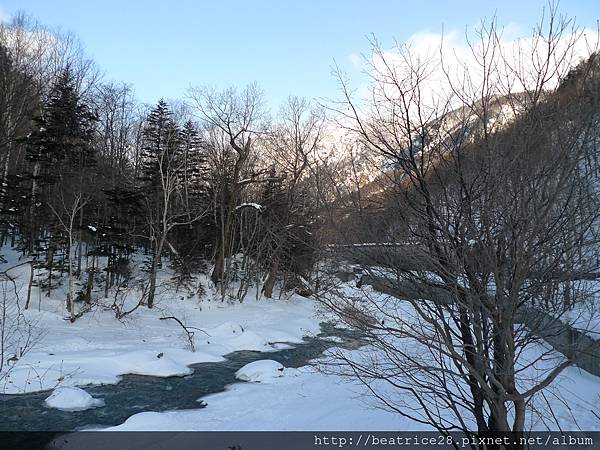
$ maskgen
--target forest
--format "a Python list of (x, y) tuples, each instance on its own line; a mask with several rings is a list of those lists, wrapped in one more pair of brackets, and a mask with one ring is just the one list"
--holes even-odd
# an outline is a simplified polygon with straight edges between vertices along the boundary
[[(324, 123), (324, 112), (306, 100), (291, 97), (275, 120), (267, 116), (261, 90), (255, 85), (218, 91), (207, 88), (190, 89), (188, 102), (159, 100), (155, 106), (143, 105), (136, 101), (130, 85), (103, 81), (93, 62), (85, 57), (75, 38), (50, 33), (23, 15), (2, 29), (2, 36), (2, 239), (32, 257), (31, 270), (45, 272), (39, 286), (49, 295), (61, 283), (68, 285), (66, 307), (73, 321), (93, 300), (92, 289), (102, 285), (105, 294), (128, 280), (128, 266), (131, 254), (138, 251), (148, 256), (144, 263), (148, 279), (141, 302), (152, 309), (156, 287), (156, 275), (166, 254), (181, 286), (199, 289), (193, 283), (194, 273), (210, 270), (212, 282), (220, 286), (221, 301), (232, 296), (242, 302), (249, 285), (263, 279), (262, 294), (271, 298), (276, 280), (285, 279), (285, 290), (302, 289), (314, 265), (320, 221), (319, 213), (327, 199), (320, 185), (331, 181), (319, 162)], [(229, 287), (234, 280), (239, 282), (234, 293)]]

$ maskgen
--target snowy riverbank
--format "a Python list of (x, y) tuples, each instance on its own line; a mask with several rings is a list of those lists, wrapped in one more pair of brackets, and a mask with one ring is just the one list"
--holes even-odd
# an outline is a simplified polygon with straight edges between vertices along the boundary
[[(145, 412), (133, 415), (121, 425), (106, 429), (112, 431), (218, 431), (309, 431), (330, 430), (351, 431), (368, 429), (375, 431), (430, 430), (427, 426), (410, 420), (396, 413), (381, 409), (381, 404), (377, 404), (364, 385), (338, 376), (321, 373), (310, 365), (299, 369), (284, 369), (281, 376), (268, 376), (259, 382), (246, 382), (232, 384), (223, 392), (198, 399), (207, 405), (200, 409), (160, 412)], [(555, 412), (560, 427), (554, 422), (531, 421), (531, 414), (527, 425), (529, 429), (543, 431), (549, 429), (600, 431), (600, 421), (591, 411), (597, 411), (597, 401), (600, 397), (600, 379), (576, 368), (572, 367), (566, 369), (547, 391), (546, 398)], [(544, 400), (539, 399), (535, 407), (545, 408)], [(568, 404), (563, 403), (564, 398), (568, 399)]]
[[(271, 351), (284, 347), (283, 342), (300, 342), (303, 336), (317, 334), (323, 316), (314, 300), (296, 296), (272, 299), (258, 298), (250, 292), (243, 303), (215, 301), (209, 293), (201, 298), (183, 295), (164, 284), (153, 310), (142, 306), (120, 321), (109, 307), (112, 299), (104, 299), (72, 324), (66, 320), (61, 288), (50, 297), (34, 295), (36, 302), (24, 315), (37, 338), (29, 351), (11, 367), (2, 387), (5, 394), (25, 393), (67, 387), (118, 383), (123, 374), (139, 374), (165, 377), (190, 374), (193, 363), (222, 361), (224, 355), (239, 350)], [(420, 430), (424, 426), (391, 412), (380, 409), (366, 386), (338, 375), (326, 374), (309, 365), (298, 369), (282, 367), (279, 363), (260, 361), (238, 371), (239, 383), (230, 384), (225, 391), (202, 397), (204, 408), (160, 412), (148, 411), (132, 415), (120, 425), (107, 429), (120, 430), (365, 430)], [(558, 376), (547, 391), (545, 399), (540, 399), (534, 406), (544, 409), (547, 400), (557, 416), (548, 422), (530, 420), (528, 426), (533, 429), (600, 430), (597, 403), (600, 399), (600, 379), (571, 366)], [(68, 402), (50, 402), (49, 406), (72, 410), (92, 406), (101, 407), (100, 403), (80, 393), (76, 407)], [(12, 272), (22, 299), (28, 273), (26, 265)], [(176, 317), (193, 332), (194, 352), (179, 322), (166, 317)], [(348, 295), (359, 297), (365, 293), (349, 285), (340, 286)], [(525, 359), (531, 359), (549, 350), (533, 346)], [(351, 351), (371, 358), (376, 350), (365, 347)], [(366, 287), (370, 295), (382, 295)], [(135, 301), (134, 290), (128, 301)]]
[[(64, 288), (57, 288), (49, 298), (34, 287), (30, 309), (23, 311), (30, 266), (26, 264), (11, 271), (19, 297), (20, 309), (27, 324), (31, 325), (29, 350), (21, 357), (9, 362), (10, 366), (0, 388), (3, 394), (14, 394), (48, 390), (61, 386), (79, 386), (117, 383), (124, 374), (150, 375), (164, 377), (190, 374), (191, 369), (187, 366), (195, 363), (220, 361), (224, 355), (239, 350), (252, 350), (265, 351), (277, 349), (281, 342), (300, 342), (304, 335), (318, 334), (320, 320), (315, 301), (297, 295), (274, 299), (258, 298), (250, 292), (243, 303), (214, 300), (208, 294), (200, 298), (188, 295), (169, 286), (167, 270), (162, 275), (160, 293), (152, 310), (142, 306), (121, 320), (116, 320), (114, 311), (110, 309), (113, 298), (101, 298), (96, 305), (73, 323), (66, 320)], [(194, 352), (181, 325), (174, 319), (160, 320), (174, 316), (193, 333)], [(131, 308), (138, 300), (140, 293), (132, 290), (126, 300), (126, 307)], [(16, 255), (2, 249), (8, 260), (3, 270), (18, 263)]]
[[(340, 375), (326, 374), (315, 369), (330, 360), (326, 356), (316, 359), (315, 364), (297, 369), (284, 368), (280, 374), (274, 372), (276, 365), (265, 362), (248, 367), (242, 373), (250, 382), (232, 384), (223, 392), (199, 398), (207, 405), (204, 409), (160, 412), (145, 412), (131, 416), (125, 423), (109, 430), (197, 430), (201, 431), (270, 430), (426, 430), (426, 426), (403, 417), (399, 414), (381, 409), (382, 404), (376, 402), (370, 392), (370, 387), (412, 412), (419, 408), (414, 399), (392, 390), (381, 381), (371, 381), (369, 387)], [(567, 367), (541, 395), (535, 396), (528, 406), (526, 428), (533, 430), (600, 430), (600, 407), (600, 379), (576, 367)], [(542, 341), (528, 346), (520, 356), (520, 376), (522, 388), (548, 371), (563, 357)], [(378, 350), (369, 346), (354, 350), (338, 350), (352, 353), (352, 357), (368, 361), (377, 361)], [(348, 295), (358, 297), (362, 292), (349, 284), (342, 287)], [(367, 289), (369, 295), (385, 300), (386, 296)], [(403, 304), (408, 321), (411, 316), (408, 304)], [(555, 416), (544, 413), (550, 406)], [(261, 370), (266, 374), (262, 379)]]

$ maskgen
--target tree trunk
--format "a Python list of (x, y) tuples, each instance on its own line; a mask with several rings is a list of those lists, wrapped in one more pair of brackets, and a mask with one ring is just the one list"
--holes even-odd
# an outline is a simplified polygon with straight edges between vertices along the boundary
[(266, 298), (272, 298), (273, 289), (276, 281), (277, 276), (279, 269), (279, 261), (278, 250), (273, 258), (273, 262), (270, 267), (269, 273), (265, 282), (262, 289), (264, 294)]
[[(73, 245), (72, 228), (69, 231), (69, 240), (68, 255), (68, 267), (69, 285), (69, 289), (68, 296), (70, 309), (71, 321), (73, 322), (75, 319), (75, 308), (74, 285), (73, 260), (73, 251), (72, 249)], [(70, 225), (72, 226), (72, 221)]]
[(52, 244), (52, 240), (50, 240), (50, 241), (47, 254), (48, 274), (48, 290), (47, 294), (48, 298), (51, 294), (52, 284), (52, 277), (53, 265), (54, 253)]
[(79, 277), (81, 273), (82, 263), (82, 252), (83, 246), (81, 240), (81, 232), (79, 232), (79, 239), (77, 251), (77, 265), (76, 276)]
[(12, 144), (10, 139), (5, 147), (6, 155), (3, 163), (2, 180), (2, 185), (0, 188), (0, 209), (4, 209), (8, 186), (8, 179), (9, 165), (12, 149)]
[(105, 295), (106, 299), (108, 297), (110, 276), (109, 276), (111, 268), (111, 262), (112, 248), (107, 258), (106, 272), (105, 281)]
[(221, 245), (218, 250), (216, 255), (215, 262), (213, 270), (211, 274), (211, 281), (216, 285), (222, 281), (224, 273), (224, 251)]
[(87, 269), (88, 275), (86, 286), (86, 290), (85, 299), (86, 303), (89, 304), (91, 303), (91, 295), (93, 287), (95, 269), (94, 266), (94, 258), (92, 261), (92, 267), (91, 267)]
[(155, 295), (156, 281), (156, 275), (158, 262), (156, 254), (153, 259), (150, 275), (148, 293), (148, 301), (147, 299), (148, 308), (151, 309), (153, 308)]
[(35, 260), (32, 260), (30, 265), (31, 265), (30, 277), (28, 285), (28, 289), (27, 298), (25, 306), (25, 309), (28, 309), (30, 304), (31, 297), (31, 293), (34, 276), (34, 268)]
[(166, 238), (166, 231), (164, 231), (159, 243), (155, 250), (156, 252), (153, 258), (150, 275), (149, 285), (148, 292), (148, 307), (149, 309), (153, 308), (155, 296), (156, 280), (157, 271), (161, 262), (161, 256), (164, 245)]

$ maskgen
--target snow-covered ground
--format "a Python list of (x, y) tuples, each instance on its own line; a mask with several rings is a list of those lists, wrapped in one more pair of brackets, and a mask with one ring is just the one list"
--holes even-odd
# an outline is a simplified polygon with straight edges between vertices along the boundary
[(564, 313), (560, 318), (560, 320), (596, 340), (600, 340), (600, 280), (596, 280), (580, 284), (585, 284), (586, 291), (589, 297), (587, 301), (579, 303), (572, 309)]
[[(300, 342), (303, 336), (316, 334), (320, 331), (315, 301), (298, 296), (285, 298), (257, 299), (255, 293), (250, 292), (243, 303), (212, 300), (190, 296), (166, 286), (167, 271), (161, 275), (154, 308), (141, 307), (121, 320), (117, 320), (110, 306), (112, 298), (100, 299), (99, 304), (72, 323), (66, 320), (64, 289), (59, 288), (48, 298), (34, 287), (30, 309), (23, 311), (30, 271), (28, 264), (12, 270), (10, 274), (15, 280), (24, 317), (32, 326), (32, 346), (17, 362), (10, 361), (9, 372), (1, 379), (0, 392), (6, 394), (23, 393), (53, 389), (58, 386), (77, 386), (118, 383), (122, 374), (152, 375), (164, 377), (189, 374), (191, 370), (188, 366), (195, 363), (220, 361), (224, 355), (239, 350), (254, 350), (263, 351), (281, 348), (281, 342)], [(174, 319), (160, 320), (166, 317), (175, 317), (192, 330), (195, 350), (191, 350), (187, 335)], [(3, 249), (3, 253), (8, 261), (4, 268), (18, 264), (15, 253)], [(132, 291), (128, 300), (131, 306), (139, 297), (139, 292)]]
[[(159, 300), (154, 309), (140, 308), (123, 322), (117, 321), (111, 311), (98, 308), (82, 317), (72, 324), (64, 320), (62, 303), (44, 298), (41, 311), (29, 310), (25, 312), (26, 317), (34, 321), (41, 337), (28, 353), (18, 360), (0, 388), (5, 393), (20, 393), (51, 389), (58, 385), (72, 386), (79, 385), (117, 383), (123, 374), (133, 374), (162, 376), (185, 375), (191, 371), (188, 365), (201, 362), (220, 361), (224, 355), (237, 350), (273, 350), (272, 342), (299, 342), (304, 335), (319, 333), (319, 322), (315, 315), (315, 303), (300, 297), (285, 300), (249, 299), (243, 304), (224, 304), (212, 302), (200, 302), (187, 299)], [(196, 351), (192, 352), (181, 326), (173, 320), (159, 320), (168, 316), (178, 317), (186, 326), (202, 328), (208, 335), (196, 330), (194, 337)]]
[(287, 374), (291, 369), (287, 369), (279, 362), (272, 360), (258, 360), (244, 366), (235, 373), (236, 378), (243, 381), (256, 382), (269, 382), (274, 378), (280, 378)]

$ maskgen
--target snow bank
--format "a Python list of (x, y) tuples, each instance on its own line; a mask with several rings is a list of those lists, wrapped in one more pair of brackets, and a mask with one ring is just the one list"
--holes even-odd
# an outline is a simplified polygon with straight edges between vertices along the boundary
[(320, 373), (309, 367), (299, 369), (285, 368), (281, 377), (272, 379), (271, 383), (236, 383), (227, 387), (226, 391), (202, 397), (207, 406), (201, 409), (160, 412), (145, 412), (133, 415), (120, 425), (106, 429), (110, 431), (140, 431), (149, 430), (172, 431), (297, 431), (334, 430), (347, 431), (365, 429), (387, 430), (391, 431), (423, 429), (428, 427), (413, 423), (391, 412), (373, 408), (365, 398), (368, 393), (365, 387), (337, 376)]
[(85, 391), (79, 388), (75, 387), (62, 386), (55, 389), (49, 397), (45, 399), (45, 404), (50, 408), (54, 408), (66, 411), (79, 411), (91, 408), (104, 406), (104, 401), (93, 397)]
[(235, 373), (236, 378), (243, 381), (256, 382), (267, 382), (275, 378), (281, 378), (284, 374), (284, 366), (278, 362), (273, 360), (258, 360), (244, 366)]
[[(243, 304), (235, 302), (208, 301), (211, 297), (209, 292), (202, 300), (197, 297), (187, 298), (175, 294), (168, 284), (169, 270), (165, 269), (158, 273), (161, 289), (157, 294), (154, 309), (139, 308), (119, 322), (110, 308), (113, 298), (98, 300), (103, 303), (72, 323), (65, 321), (64, 286), (57, 287), (49, 298), (33, 287), (31, 308), (23, 311), (26, 320), (35, 325), (32, 341), (36, 344), (12, 366), (0, 383), (0, 394), (19, 394), (52, 389), (56, 386), (82, 386), (90, 384), (113, 384), (119, 382), (123, 374), (134, 374), (165, 377), (188, 375), (191, 371), (190, 364), (222, 361), (224, 355), (241, 350), (272, 351), (282, 347), (274, 344), (280, 342), (301, 343), (303, 336), (317, 334), (320, 330), (316, 301), (297, 296), (278, 299), (256, 298), (256, 291), (249, 292)], [(30, 271), (29, 264), (10, 271), (21, 292), (20, 298), (26, 298)], [(195, 352), (191, 351), (188, 338), (179, 324), (172, 320), (159, 320), (169, 316), (176, 317), (195, 331), (193, 337)], [(129, 308), (134, 307), (141, 293), (133, 290), (126, 299)], [(15, 263), (17, 256), (4, 249), (3, 253), (10, 256), (11, 263)], [(93, 291), (96, 297), (104, 292), (99, 292)], [(211, 286), (207, 279), (204, 285)]]

